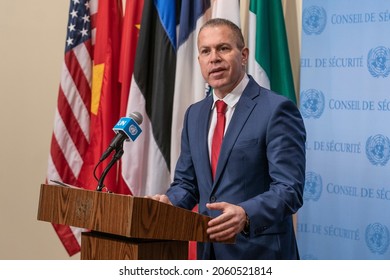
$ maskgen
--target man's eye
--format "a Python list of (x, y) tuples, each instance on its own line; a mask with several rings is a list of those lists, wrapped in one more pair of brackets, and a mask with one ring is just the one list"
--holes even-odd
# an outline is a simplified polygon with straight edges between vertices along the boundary
[(219, 50), (221, 52), (226, 52), (230, 50), (230, 48), (226, 46), (222, 46)]

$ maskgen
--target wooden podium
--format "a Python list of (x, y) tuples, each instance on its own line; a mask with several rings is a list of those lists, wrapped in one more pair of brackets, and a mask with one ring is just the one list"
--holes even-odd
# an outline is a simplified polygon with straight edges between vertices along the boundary
[(81, 237), (81, 259), (85, 260), (98, 259), (104, 260), (113, 259), (123, 260), (128, 259), (140, 260), (161, 259), (188, 259), (188, 241), (211, 242), (206, 233), (207, 224), (210, 218), (206, 216), (187, 210), (146, 198), (115, 194), (62, 186), (41, 184), (38, 212), (38, 220), (64, 225), (88, 229)]

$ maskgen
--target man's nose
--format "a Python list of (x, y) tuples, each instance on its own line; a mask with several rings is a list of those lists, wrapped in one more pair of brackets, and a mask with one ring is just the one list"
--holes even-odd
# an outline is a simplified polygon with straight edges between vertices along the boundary
[(221, 60), (221, 58), (217, 50), (212, 50), (210, 54), (210, 62), (217, 62)]

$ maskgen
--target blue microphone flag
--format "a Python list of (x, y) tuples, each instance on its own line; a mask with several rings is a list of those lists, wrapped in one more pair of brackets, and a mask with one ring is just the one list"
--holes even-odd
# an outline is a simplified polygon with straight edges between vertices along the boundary
[(121, 131), (127, 135), (130, 140), (135, 141), (140, 134), (141, 134), (142, 130), (138, 124), (133, 118), (127, 117), (122, 117), (113, 128), (113, 132), (117, 133)]

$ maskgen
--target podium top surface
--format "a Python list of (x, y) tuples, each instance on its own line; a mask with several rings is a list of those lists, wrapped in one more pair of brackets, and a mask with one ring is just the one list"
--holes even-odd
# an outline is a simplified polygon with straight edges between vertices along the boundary
[(211, 218), (191, 211), (166, 204), (147, 198), (100, 192), (78, 188), (41, 184), (38, 212), (38, 220), (50, 222), (54, 224), (59, 224), (82, 228), (126, 237), (144, 239), (171, 240), (188, 241), (207, 242), (211, 241), (206, 233), (207, 223)]

